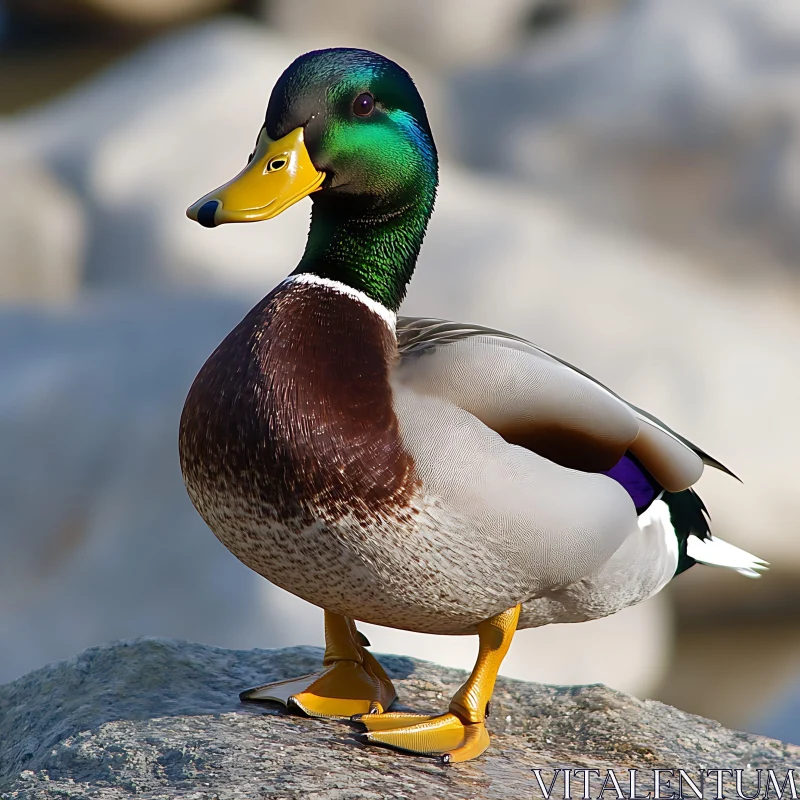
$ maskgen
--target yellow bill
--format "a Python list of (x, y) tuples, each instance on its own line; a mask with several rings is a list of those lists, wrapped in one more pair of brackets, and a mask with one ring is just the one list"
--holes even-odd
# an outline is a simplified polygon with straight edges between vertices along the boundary
[(232, 180), (201, 198), (187, 209), (187, 216), (207, 227), (233, 222), (251, 222), (273, 218), (298, 201), (320, 188), (326, 175), (314, 167), (304, 143), (304, 130), (299, 127), (277, 141), (272, 141), (262, 129), (253, 158), (249, 164)]

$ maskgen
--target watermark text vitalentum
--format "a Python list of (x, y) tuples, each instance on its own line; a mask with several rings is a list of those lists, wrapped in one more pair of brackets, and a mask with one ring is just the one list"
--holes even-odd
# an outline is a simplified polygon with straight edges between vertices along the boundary
[(543, 768), (531, 770), (543, 800), (798, 800), (798, 783), (794, 770), (719, 768), (689, 770), (681, 769), (621, 769)]

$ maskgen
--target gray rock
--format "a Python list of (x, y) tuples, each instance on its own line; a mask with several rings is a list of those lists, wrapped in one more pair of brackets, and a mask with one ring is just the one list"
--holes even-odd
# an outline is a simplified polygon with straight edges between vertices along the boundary
[[(240, 704), (236, 693), (250, 684), (293, 676), (320, 667), (321, 651), (311, 647), (269, 651), (231, 651), (161, 639), (143, 639), (93, 648), (68, 661), (48, 666), (0, 688), (0, 789), (9, 798), (161, 798), (190, 797), (223, 800), (246, 797), (342, 799), (347, 798), (516, 798), (540, 796), (531, 769), (570, 765), (573, 769), (640, 768), (644, 785), (653, 768), (745, 768), (746, 786), (754, 768), (787, 769), (800, 761), (799, 747), (734, 731), (652, 701), (643, 702), (601, 686), (554, 687), (501, 679), (495, 692), (490, 727), (494, 734), (492, 748), (477, 761), (445, 768), (434, 761), (361, 746), (349, 724), (288, 716), (277, 707)], [(406, 705), (425, 711), (442, 710), (465, 674), (429, 663), (393, 656), (380, 656)]]
[(800, 681), (795, 677), (793, 684), (780, 698), (778, 702), (773, 703), (761, 717), (753, 723), (752, 730), (762, 733), (770, 732), (789, 742), (800, 744)]
[(261, 0), (271, 23), (294, 36), (325, 35), (333, 42), (340, 41), (376, 50), (388, 47), (438, 67), (449, 67), (455, 64), (472, 63), (505, 54), (522, 39), (525, 19), (542, 0), (494, 0), (489, 14), (481, 0), (436, 0), (436, 13), (431, 13), (430, 4), (420, 0), (399, 4), (390, 0), (339, 0), (334, 4), (321, 0)]
[[(460, 154), (470, 164), (502, 171), (563, 195), (597, 216), (715, 256), (726, 268), (762, 272), (768, 260), (796, 268), (800, 257), (800, 238), (797, 233), (800, 216), (800, 116), (797, 112), (797, 82), (800, 71), (800, 12), (792, 0), (706, 0), (644, 0), (619, 4), (615, 12), (568, 26), (496, 64), (469, 68), (454, 81), (453, 131)], [(492, 137), (487, 143), (484, 124), (491, 113)]]
[(203, 14), (222, 9), (232, 4), (232, 0), (138, 0), (134, 3), (124, 0), (62, 0), (57, 4), (44, 0), (5, 0), (5, 5), (27, 21), (42, 24), (43, 20), (52, 25), (67, 23), (86, 23), (87, 18), (95, 23), (98, 19), (134, 26), (153, 26), (179, 23)]
[(86, 229), (83, 207), (76, 197), (56, 175), (39, 161), (20, 137), (12, 136), (4, 126), (0, 125), (0, 205), (0, 302), (43, 302), (51, 304), (63, 303), (74, 298), (82, 282)]

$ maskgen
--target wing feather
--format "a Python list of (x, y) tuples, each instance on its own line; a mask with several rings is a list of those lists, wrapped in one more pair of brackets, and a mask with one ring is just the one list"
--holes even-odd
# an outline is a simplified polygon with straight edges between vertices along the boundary
[(670, 491), (679, 491), (695, 484), (706, 464), (733, 475), (730, 470), (652, 415), (631, 404), (586, 373), (525, 339), (490, 328), (430, 318), (398, 317), (397, 330), (400, 359), (397, 369), (398, 379), (418, 391), (445, 399), (470, 412), (512, 444), (519, 444), (563, 466), (594, 472), (610, 469), (630, 449), (660, 484)]

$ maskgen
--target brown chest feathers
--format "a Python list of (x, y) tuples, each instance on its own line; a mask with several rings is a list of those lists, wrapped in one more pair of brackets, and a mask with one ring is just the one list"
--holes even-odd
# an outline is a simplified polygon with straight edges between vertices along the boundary
[[(260, 302), (224, 340), (198, 373), (185, 402), (180, 427), (180, 463), (191, 497), (220, 496), (231, 508), (243, 503), (250, 509), (264, 509), (264, 514), (311, 523), (318, 515), (331, 521), (350, 514), (364, 522), (407, 505), (417, 484), (413, 461), (402, 446), (389, 383), (389, 369), (396, 352), (396, 341), (384, 321), (356, 299), (320, 284), (283, 283)], [(207, 519), (209, 509), (199, 509)]]

